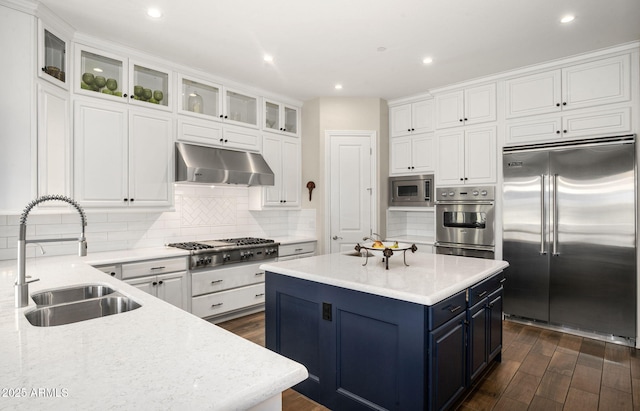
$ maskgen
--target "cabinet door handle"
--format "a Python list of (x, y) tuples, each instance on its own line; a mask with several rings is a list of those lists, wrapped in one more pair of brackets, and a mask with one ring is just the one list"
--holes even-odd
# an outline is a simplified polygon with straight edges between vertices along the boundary
[(255, 297), (257, 298), (261, 297), (265, 295), (264, 293), (258, 293), (260, 294), (256, 294)]
[(264, 272), (257, 272), (256, 271), (255, 276), (260, 276), (264, 275)]
[(218, 307), (223, 305), (222, 301), (221, 303), (216, 303), (211, 305), (212, 308)]
[(463, 307), (459, 305), (457, 306), (453, 307), (449, 310), (452, 314), (453, 313), (461, 309)]
[(164, 266), (159, 266), (157, 267), (151, 267), (150, 270), (159, 270), (167, 268)]
[(211, 284), (217, 284), (222, 282), (225, 281), (221, 279), (219, 280), (215, 280), (211, 281)]

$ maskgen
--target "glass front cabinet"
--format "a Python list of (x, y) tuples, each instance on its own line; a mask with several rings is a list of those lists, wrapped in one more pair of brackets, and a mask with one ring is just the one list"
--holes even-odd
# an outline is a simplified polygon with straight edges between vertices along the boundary
[(171, 82), (172, 72), (131, 61), (127, 58), (86, 47), (78, 46), (76, 50), (76, 62), (77, 66), (75, 84), (75, 91), (80, 94), (124, 102), (126, 101), (136, 105), (167, 110), (171, 110)]
[(69, 63), (67, 49), (69, 43), (64, 36), (50, 28), (42, 20), (38, 20), (38, 27), (39, 32), (38, 41), (38, 76), (65, 89), (68, 89), (67, 73)]
[(199, 79), (195, 79), (182, 75), (178, 75), (181, 95), (178, 110), (182, 114), (186, 114), (206, 119), (214, 119), (227, 123), (258, 128), (258, 97), (244, 92), (224, 87), (218, 84)]
[(299, 136), (299, 116), (300, 112), (299, 108), (293, 107), (270, 100), (264, 99), (264, 120), (263, 129), (267, 131), (295, 136)]

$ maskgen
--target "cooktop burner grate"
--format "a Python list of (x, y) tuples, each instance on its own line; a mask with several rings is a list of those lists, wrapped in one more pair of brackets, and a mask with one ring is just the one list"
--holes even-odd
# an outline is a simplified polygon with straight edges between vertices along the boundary
[(173, 243), (167, 244), (168, 246), (190, 251), (197, 250), (199, 250), (210, 249), (215, 248), (211, 245), (195, 242), (181, 242), (179, 243)]
[(217, 240), (217, 241), (226, 242), (232, 243), (238, 245), (251, 245), (268, 244), (273, 243), (276, 241), (269, 239), (249, 237), (243, 237), (241, 238), (233, 238)]

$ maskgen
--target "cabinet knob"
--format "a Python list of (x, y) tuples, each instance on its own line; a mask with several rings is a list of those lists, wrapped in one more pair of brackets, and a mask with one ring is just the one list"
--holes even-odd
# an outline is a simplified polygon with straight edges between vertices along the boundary
[(126, 94), (123, 94), (124, 99), (125, 98), (129, 95), (125, 93)]
[(228, 139), (225, 139), (224, 142), (227, 143), (228, 141)]
[(415, 131), (415, 129), (413, 128), (411, 128), (411, 131)]
[(163, 284), (163, 281), (161, 280), (157, 283), (161, 285)]
[(124, 198), (123, 201), (128, 202), (128, 198)]
[(464, 179), (465, 181), (469, 179), (467, 178), (466, 176)]
[(410, 132), (412, 130), (410, 128), (406, 131)]
[(556, 134), (560, 134), (560, 130), (558, 130), (557, 129)]
[(131, 95), (130, 98), (133, 99), (134, 97), (134, 95)]
[(568, 131), (567, 130), (563, 130), (563, 133), (567, 133)]
[(407, 167), (410, 171), (411, 167), (410, 166)]
[(463, 122), (463, 119), (459, 119), (459, 122)]
[(220, 118), (224, 118), (224, 115), (220, 114), (222, 115), (219, 115)]
[(221, 137), (219, 141), (222, 142), (224, 141)]
[(468, 121), (468, 118), (464, 118), (464, 121)]
[(460, 181), (463, 181), (463, 178), (460, 178)]
[(565, 102), (563, 102), (562, 105), (565, 106), (568, 104)]
[(224, 119), (227, 119), (229, 117), (226, 115), (224, 115)]
[(557, 103), (556, 106), (559, 107), (560, 107), (560, 103)]
[(415, 169), (414, 165), (413, 167), (412, 165), (411, 169)]
[(134, 202), (134, 198), (130, 198), (129, 200), (130, 202)]
[(153, 283), (152, 281), (152, 285), (155, 286), (158, 284), (158, 283), (154, 281)]

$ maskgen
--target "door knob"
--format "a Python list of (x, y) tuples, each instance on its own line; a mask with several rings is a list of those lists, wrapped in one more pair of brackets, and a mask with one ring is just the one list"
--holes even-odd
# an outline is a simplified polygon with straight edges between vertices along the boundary
[(331, 238), (334, 240), (343, 239), (343, 238), (336, 235), (335, 235)]

